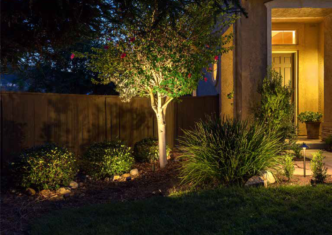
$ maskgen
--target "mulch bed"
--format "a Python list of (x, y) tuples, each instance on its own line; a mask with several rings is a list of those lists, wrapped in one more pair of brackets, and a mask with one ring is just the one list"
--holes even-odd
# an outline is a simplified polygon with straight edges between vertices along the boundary
[(54, 194), (47, 198), (39, 195), (30, 196), (23, 192), (10, 190), (1, 194), (1, 234), (27, 234), (28, 225), (33, 219), (38, 217), (45, 213), (60, 209), (78, 207), (95, 204), (105, 203), (115, 201), (121, 201), (136, 200), (159, 196), (166, 196), (176, 189), (180, 189), (178, 175), (180, 163), (175, 161), (170, 161), (166, 168), (162, 169), (156, 168), (154, 172), (152, 169), (152, 164), (137, 164), (133, 167), (138, 169), (140, 173), (138, 177), (130, 181), (120, 182), (113, 181), (107, 182), (104, 181), (84, 182), (83, 186), (79, 187), (71, 191), (70, 196), (55, 195)]
[[(112, 181), (86, 181), (79, 187), (71, 192), (69, 196), (56, 195), (55, 193), (46, 198), (40, 195), (29, 196), (25, 191), (15, 191), (9, 190), (2, 193), (0, 198), (1, 202), (1, 233), (6, 235), (15, 234), (20, 235), (27, 234), (29, 224), (34, 219), (52, 211), (67, 208), (72, 208), (85, 206), (93, 204), (144, 199), (152, 197), (168, 196), (171, 192), (186, 189), (180, 185), (180, 181), (178, 177), (181, 164), (173, 159), (169, 163), (163, 170), (156, 167), (155, 171), (152, 170), (152, 164), (137, 164), (133, 167), (139, 169), (139, 176), (131, 181), (120, 182)], [(284, 177), (275, 184), (269, 185), (269, 187), (276, 187), (284, 185), (310, 185), (311, 177), (295, 176), (289, 183)], [(332, 183), (332, 178), (328, 177), (327, 183)], [(182, 154), (179, 151), (175, 156)]]

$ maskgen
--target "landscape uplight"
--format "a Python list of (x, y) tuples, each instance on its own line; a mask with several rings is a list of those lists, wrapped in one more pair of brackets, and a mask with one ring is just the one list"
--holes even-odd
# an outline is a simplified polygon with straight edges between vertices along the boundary
[(304, 159), (303, 164), (304, 173), (304, 177), (306, 177), (306, 149), (309, 148), (304, 142), (303, 142), (302, 146), (301, 146), (303, 150), (303, 155)]

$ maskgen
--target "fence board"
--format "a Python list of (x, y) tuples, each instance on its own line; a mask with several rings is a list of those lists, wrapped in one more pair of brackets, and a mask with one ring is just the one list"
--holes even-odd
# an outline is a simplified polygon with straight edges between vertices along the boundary
[[(81, 155), (90, 144), (106, 140), (113, 140), (118, 137), (131, 146), (143, 139), (149, 137), (157, 137), (157, 121), (148, 98), (135, 98), (129, 103), (124, 103), (116, 96), (102, 96), (68, 95), (36, 93), (2, 92), (2, 112), (0, 113), (2, 122), (1, 128), (2, 137), (1, 162), (11, 160), (12, 154), (23, 149), (48, 142), (52, 142), (68, 148), (77, 155)], [(181, 102), (171, 102), (168, 107), (166, 115), (166, 142), (171, 147), (175, 146), (177, 138), (183, 134), (181, 130), (192, 128), (196, 122), (208, 115), (219, 112), (219, 101), (217, 95), (208, 97), (184, 97)]]

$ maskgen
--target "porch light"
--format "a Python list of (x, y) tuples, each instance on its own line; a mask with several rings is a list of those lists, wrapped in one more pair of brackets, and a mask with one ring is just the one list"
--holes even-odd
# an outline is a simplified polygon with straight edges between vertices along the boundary
[(306, 176), (306, 156), (305, 152), (307, 148), (310, 148), (303, 142), (302, 146), (301, 146), (303, 150), (303, 158), (304, 156), (303, 162), (304, 176), (305, 178)]

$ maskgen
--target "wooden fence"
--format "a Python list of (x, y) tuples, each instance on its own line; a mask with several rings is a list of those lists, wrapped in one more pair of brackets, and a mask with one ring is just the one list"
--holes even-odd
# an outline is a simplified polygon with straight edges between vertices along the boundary
[[(78, 155), (82, 153), (91, 143), (114, 139), (118, 137), (131, 146), (142, 139), (148, 137), (157, 137), (157, 125), (155, 115), (151, 108), (149, 98), (134, 98), (130, 103), (124, 103), (116, 96), (96, 96), (35, 93), (1, 92), (1, 129), (1, 166), (3, 167), (5, 162), (9, 161), (14, 154), (26, 148), (42, 144), (46, 142), (53, 142), (66, 147)], [(219, 113), (219, 100), (217, 96), (207, 96), (205, 97), (183, 97), (180, 102), (172, 102), (167, 109), (166, 120), (167, 145), (173, 147), (178, 137), (182, 135), (182, 130), (193, 127), (194, 123), (208, 115)]]

